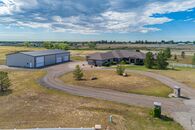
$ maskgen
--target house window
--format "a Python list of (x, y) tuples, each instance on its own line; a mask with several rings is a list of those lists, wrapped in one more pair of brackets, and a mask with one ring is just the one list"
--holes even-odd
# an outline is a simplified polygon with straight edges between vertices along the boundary
[(130, 59), (131, 63), (135, 63), (135, 59), (131, 59), (131, 61)]
[(118, 58), (116, 58), (112, 59), (116, 62), (118, 62)]

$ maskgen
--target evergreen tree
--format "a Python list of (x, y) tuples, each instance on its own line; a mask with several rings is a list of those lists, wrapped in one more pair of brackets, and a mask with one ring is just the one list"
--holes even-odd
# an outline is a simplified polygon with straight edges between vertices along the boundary
[(125, 67), (120, 65), (118, 65), (116, 69), (117, 74), (119, 75), (123, 75), (123, 74), (125, 71)]
[(81, 80), (84, 75), (82, 71), (82, 70), (79, 65), (77, 65), (73, 73), (75, 80)]
[(166, 54), (162, 51), (161, 50), (158, 54), (157, 59), (157, 68), (160, 69), (166, 69), (168, 65), (167, 58), (165, 55)]
[(154, 61), (152, 52), (148, 52), (146, 55), (146, 57), (144, 61), (144, 65), (148, 68), (152, 68), (154, 64)]
[(7, 91), (11, 85), (10, 80), (8, 76), (8, 73), (6, 72), (0, 71), (0, 91), (3, 92)]

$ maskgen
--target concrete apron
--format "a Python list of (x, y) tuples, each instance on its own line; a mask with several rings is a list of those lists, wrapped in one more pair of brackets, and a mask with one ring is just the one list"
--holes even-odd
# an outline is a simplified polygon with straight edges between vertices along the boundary
[(180, 111), (171, 113), (171, 115), (174, 119), (176, 121), (181, 124), (184, 128), (186, 130), (195, 130), (195, 97), (194, 99), (186, 100), (184, 102), (185, 106), (189, 108), (188, 109), (187, 111)]

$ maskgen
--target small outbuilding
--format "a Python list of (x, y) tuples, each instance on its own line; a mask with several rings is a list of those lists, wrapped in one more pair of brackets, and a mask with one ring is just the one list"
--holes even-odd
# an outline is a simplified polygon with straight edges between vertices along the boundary
[(56, 50), (47, 50), (37, 51), (23, 52), (19, 52), (11, 53), (6, 55), (6, 62), (7, 66), (17, 67), (32, 68), (40, 68), (51, 65), (62, 63), (70, 61), (70, 52), (64, 51), (65, 50), (60, 50), (54, 49)]

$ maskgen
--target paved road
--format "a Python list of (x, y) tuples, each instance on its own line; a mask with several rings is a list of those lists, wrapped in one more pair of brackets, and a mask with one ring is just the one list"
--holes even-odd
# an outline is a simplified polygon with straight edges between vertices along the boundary
[[(195, 130), (191, 127), (193, 127), (195, 120), (195, 99), (193, 94), (195, 94), (195, 91), (186, 85), (173, 80), (167, 77), (149, 72), (137, 71), (131, 70), (134, 72), (142, 74), (156, 79), (164, 83), (170, 87), (173, 88), (176, 86), (182, 87), (182, 91), (185, 96), (190, 98), (190, 100), (173, 98), (164, 98), (156, 97), (141, 95), (125, 93), (112, 90), (95, 88), (66, 85), (59, 79), (59, 75), (60, 76), (73, 70), (77, 64), (83, 64), (83, 62), (69, 62), (71, 63), (63, 64), (46, 68), (47, 72), (48, 72), (47, 75), (40, 80), (40, 84), (44, 86), (49, 88), (61, 90), (68, 93), (72, 94), (86, 97), (90, 97), (100, 99), (122, 103), (130, 105), (133, 105), (147, 107), (153, 107), (153, 102), (157, 101), (162, 103), (162, 107), (163, 111), (169, 112), (174, 118), (178, 122), (183, 125), (186, 130)], [(85, 67), (84, 69), (90, 69), (86, 67)]]

